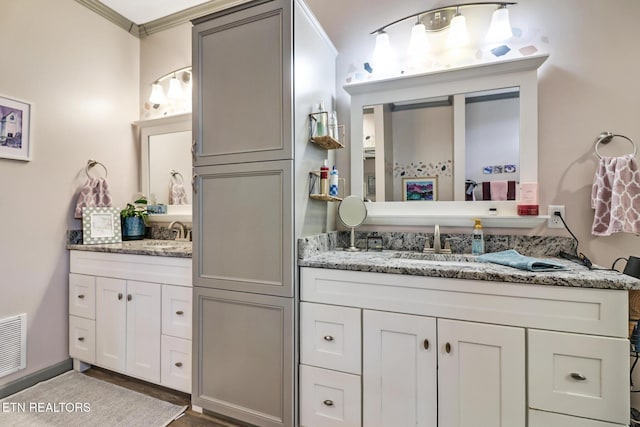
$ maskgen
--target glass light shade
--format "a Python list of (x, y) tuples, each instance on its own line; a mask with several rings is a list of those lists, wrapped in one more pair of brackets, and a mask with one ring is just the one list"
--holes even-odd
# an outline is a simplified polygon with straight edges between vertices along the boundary
[(469, 37), (466, 25), (466, 19), (462, 14), (458, 14), (451, 20), (447, 42), (447, 47), (452, 48), (456, 48), (466, 46), (469, 42)]
[(486, 36), (485, 41), (489, 43), (497, 43), (508, 39), (513, 36), (509, 18), (509, 13), (506, 7), (500, 7), (494, 11), (489, 29)]
[(152, 83), (152, 90), (151, 94), (149, 98), (149, 102), (153, 105), (166, 103), (167, 100), (164, 93), (162, 86), (158, 83), (154, 83), (153, 85)]
[(182, 89), (181, 84), (175, 76), (170, 79), (168, 93), (167, 92), (167, 97), (171, 99), (182, 99), (186, 96), (184, 96), (184, 92)]
[(427, 54), (428, 46), (428, 40), (425, 25), (421, 23), (417, 23), (412, 28), (408, 51), (411, 56), (415, 59), (423, 59), (422, 57)]
[(377, 66), (381, 66), (393, 59), (393, 54), (388, 34), (383, 31), (378, 33), (376, 37), (376, 41), (374, 53), (374, 60)]

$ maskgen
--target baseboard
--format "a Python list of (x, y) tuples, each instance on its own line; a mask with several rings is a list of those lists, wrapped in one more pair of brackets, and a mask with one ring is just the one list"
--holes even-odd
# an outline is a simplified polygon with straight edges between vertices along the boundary
[(0, 387), (0, 399), (18, 392), (34, 385), (38, 383), (52, 378), (72, 369), (73, 366), (72, 359), (68, 359), (51, 366), (6, 384)]

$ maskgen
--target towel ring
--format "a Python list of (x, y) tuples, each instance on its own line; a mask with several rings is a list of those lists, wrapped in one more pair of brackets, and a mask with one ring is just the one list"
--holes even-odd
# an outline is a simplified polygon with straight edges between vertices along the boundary
[[(182, 184), (184, 180), (183, 177), (180, 172), (173, 170), (170, 171), (171, 178), (175, 180), (176, 183), (181, 184)], [(180, 178), (179, 182), (177, 178), (178, 177)]]
[(634, 158), (637, 152), (637, 148), (635, 144), (632, 139), (623, 135), (618, 134), (614, 134), (610, 132), (605, 131), (600, 134), (597, 139), (595, 145), (595, 151), (597, 156), (601, 159), (602, 157), (598, 150), (599, 144), (606, 144), (610, 142), (614, 137), (620, 137), (625, 139), (630, 142), (633, 147), (633, 152), (632, 154)]
[(92, 177), (89, 172), (91, 168), (92, 168), (97, 165), (101, 165), (105, 172), (105, 179), (108, 175), (108, 171), (105, 165), (93, 159), (89, 159), (86, 166), (85, 171), (86, 175), (90, 178), (92, 178)]

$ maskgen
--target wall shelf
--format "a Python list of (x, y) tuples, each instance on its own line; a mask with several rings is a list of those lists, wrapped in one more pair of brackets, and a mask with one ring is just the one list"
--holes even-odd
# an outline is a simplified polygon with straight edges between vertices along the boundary
[(342, 201), (342, 198), (327, 195), (323, 194), (308, 194), (311, 199), (324, 201), (331, 202), (338, 202)]
[(328, 150), (331, 149), (339, 149), (344, 148), (344, 145), (332, 137), (330, 136), (318, 136), (310, 138), (310, 141), (323, 148)]

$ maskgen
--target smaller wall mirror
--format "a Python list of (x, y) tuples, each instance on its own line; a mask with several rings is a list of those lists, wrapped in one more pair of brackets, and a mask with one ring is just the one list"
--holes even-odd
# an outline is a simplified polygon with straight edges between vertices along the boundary
[(192, 167), (191, 148), (192, 142), (191, 123), (191, 113), (141, 121), (134, 123), (140, 128), (141, 148), (141, 182), (142, 192), (149, 197), (150, 203), (162, 204), (167, 205), (167, 214), (151, 214), (149, 220), (153, 222), (167, 222), (177, 220), (184, 222), (191, 222), (192, 206), (192, 188), (191, 183)]

